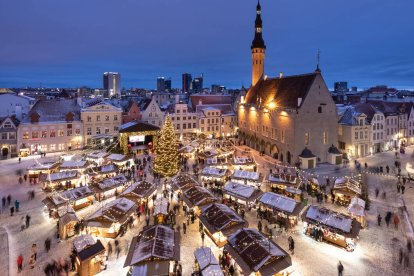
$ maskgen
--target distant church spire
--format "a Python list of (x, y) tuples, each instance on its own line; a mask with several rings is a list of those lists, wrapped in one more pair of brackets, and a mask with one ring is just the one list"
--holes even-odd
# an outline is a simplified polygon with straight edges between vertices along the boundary
[(261, 6), (259, 0), (256, 7), (255, 31), (254, 38), (251, 45), (252, 57), (252, 86), (254, 86), (259, 80), (263, 78), (264, 74), (264, 65), (265, 51), (266, 47), (262, 35), (262, 27), (261, 10)]
[(321, 73), (320, 66), (320, 50), (318, 47), (317, 56), (317, 67), (315, 71), (315, 72), (320, 73)]

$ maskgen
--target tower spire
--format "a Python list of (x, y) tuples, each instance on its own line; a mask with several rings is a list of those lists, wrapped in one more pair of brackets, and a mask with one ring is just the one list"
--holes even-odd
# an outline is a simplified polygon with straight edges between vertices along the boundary
[(317, 67), (315, 71), (315, 72), (319, 73), (321, 72), (320, 67), (320, 50), (318, 47), (317, 56)]
[(254, 38), (252, 42), (251, 49), (256, 48), (260, 48), (264, 49), (266, 48), (265, 43), (262, 36), (262, 25), (261, 12), (261, 8), (260, 1), (258, 0), (258, 2), (256, 8), (255, 30), (255, 34)]
[(252, 57), (252, 85), (254, 86), (259, 80), (263, 78), (264, 72), (264, 64), (265, 52), (266, 46), (262, 36), (262, 29), (261, 8), (260, 1), (258, 0), (256, 10), (255, 29), (254, 38), (251, 45)]

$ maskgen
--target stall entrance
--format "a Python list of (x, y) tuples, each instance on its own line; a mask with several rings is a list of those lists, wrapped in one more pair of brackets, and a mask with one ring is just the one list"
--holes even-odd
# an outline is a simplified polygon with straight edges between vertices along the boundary
[(2, 155), (3, 157), (7, 157), (9, 152), (9, 149), (7, 147), (3, 147), (2, 150)]

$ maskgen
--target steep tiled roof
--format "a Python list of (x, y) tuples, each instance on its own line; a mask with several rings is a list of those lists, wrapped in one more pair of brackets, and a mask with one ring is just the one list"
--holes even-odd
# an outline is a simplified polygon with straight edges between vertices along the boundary
[(218, 104), (206, 105), (202, 104), (204, 105), (197, 105), (196, 110), (196, 112), (202, 112), (210, 110), (220, 110), (222, 115), (231, 115), (235, 114), (232, 105), (228, 104)]
[(80, 121), (80, 107), (77, 103), (77, 99), (55, 99), (51, 100), (41, 100), (37, 101), (35, 105), (32, 108), (29, 114), (22, 122), (27, 123), (31, 122), (31, 118), (30, 114), (35, 114), (36, 112), (39, 116), (39, 122), (47, 122), (66, 121), (66, 115), (71, 112), (74, 116), (73, 117), (73, 121)]
[(201, 95), (195, 94), (190, 96), (190, 100), (192, 108), (195, 109), (197, 105), (199, 105), (200, 100), (202, 104), (202, 105), (221, 104), (232, 104), (232, 100), (231, 96), (227, 95), (219, 95), (211, 94), (213, 95), (206, 94), (208, 95), (203, 94)]
[(292, 76), (288, 76), (280, 78), (263, 79), (259, 80), (255, 86), (251, 87), (247, 93), (245, 103), (250, 104), (267, 103), (272, 101), (276, 102), (278, 106), (293, 108), (296, 108), (298, 104), (298, 98), (305, 98), (317, 74), (318, 73), (312, 73), (308, 74)]

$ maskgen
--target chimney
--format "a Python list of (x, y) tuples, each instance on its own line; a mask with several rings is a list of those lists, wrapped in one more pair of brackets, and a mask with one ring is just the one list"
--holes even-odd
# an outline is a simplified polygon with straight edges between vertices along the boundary
[(179, 102), (179, 94), (176, 94), (175, 97), (175, 101), (177, 105)]
[(202, 101), (203, 100), (199, 99), (198, 105), (202, 105)]
[(284, 77), (283, 76), (283, 72), (280, 72), (279, 77), (280, 78)]

